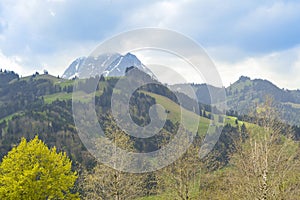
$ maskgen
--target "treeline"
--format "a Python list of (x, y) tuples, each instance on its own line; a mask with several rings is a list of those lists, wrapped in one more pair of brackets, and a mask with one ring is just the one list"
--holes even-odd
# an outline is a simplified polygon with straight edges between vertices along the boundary
[[(231, 116), (236, 117), (238, 121), (242, 121), (251, 123), (261, 125), (263, 119), (258, 119), (258, 116), (253, 115), (253, 113), (251, 114), (240, 114), (236, 111), (232, 110), (229, 110), (225, 112), (227, 116)], [(292, 129), (293, 131), (292, 130), (293, 139), (297, 141), (299, 141), (300, 139), (300, 126), (298, 125), (292, 125), (284, 121), (280, 118), (281, 112), (282, 110), (273, 105), (276, 110), (278, 114), (276, 119), (278, 124), (280, 124), (288, 129)]]

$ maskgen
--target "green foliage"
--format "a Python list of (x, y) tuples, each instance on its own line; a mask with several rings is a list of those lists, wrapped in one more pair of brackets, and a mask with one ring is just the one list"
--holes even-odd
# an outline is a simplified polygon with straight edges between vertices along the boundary
[(290, 124), (300, 124), (299, 118), (300, 110), (299, 103), (300, 105), (300, 94), (299, 90), (289, 90), (281, 89), (276, 86), (270, 82), (266, 80), (256, 79), (252, 80), (246, 77), (241, 77), (239, 80), (226, 89), (227, 93), (227, 102), (229, 107), (237, 111), (241, 114), (247, 114), (254, 109), (255, 109), (256, 105), (264, 102), (266, 96), (270, 96), (275, 99), (274, 103), (277, 109), (281, 110), (280, 111), (279, 117)]
[[(93, 78), (80, 80), (76, 83), (79, 91), (72, 93), (75, 81), (61, 79), (48, 75), (38, 75), (22, 78), (11, 72), (0, 72), (0, 156), (3, 160), (0, 169), (0, 199), (56, 199), (79, 198), (76, 194), (72, 195), (71, 190), (77, 175), (71, 171), (71, 163), (66, 154), (71, 158), (74, 168), (82, 170), (76, 185), (82, 197), (89, 199), (122, 199), (132, 199), (138, 197), (145, 199), (230, 199), (234, 198), (233, 194), (237, 191), (241, 194), (249, 188), (256, 188), (245, 185), (249, 183), (237, 170), (236, 165), (244, 160), (251, 167), (251, 141), (261, 142), (263, 138), (263, 117), (246, 115), (242, 118), (233, 110), (227, 112), (229, 116), (220, 116), (211, 113), (211, 106), (199, 104), (200, 111), (198, 116), (193, 100), (183, 96), (185, 107), (181, 109), (175, 96), (167, 87), (161, 87), (157, 84), (149, 84), (138, 89), (132, 94), (129, 104), (130, 115), (135, 123), (141, 126), (145, 126), (150, 123), (149, 108), (157, 103), (163, 106), (167, 115), (167, 119), (163, 129), (153, 137), (147, 138), (136, 138), (117, 131), (111, 125), (115, 123), (111, 115), (111, 97), (115, 84), (122, 78), (110, 77), (100, 80), (95, 93), (91, 89), (98, 79)], [(96, 164), (94, 159), (83, 145), (77, 133), (72, 114), (72, 97), (86, 107), (92, 96), (95, 96), (96, 111), (99, 123), (110, 140), (117, 142), (120, 147), (126, 149), (130, 143), (130, 151), (137, 152), (151, 152), (160, 148), (174, 137), (178, 130), (178, 126), (182, 116), (186, 119), (186, 129), (191, 131), (194, 126), (198, 127), (197, 139), (201, 140), (209, 127), (209, 118), (215, 118), (217, 122), (211, 125), (217, 131), (223, 128), (222, 134), (211, 153), (204, 159), (198, 161), (199, 146), (194, 146), (176, 162), (162, 170), (143, 176), (137, 176), (116, 171), (101, 164)], [(266, 92), (271, 92), (277, 101), (274, 105), (280, 109), (280, 118), (289, 119), (294, 122), (299, 121), (300, 106), (300, 91), (288, 91), (277, 88), (267, 82), (260, 80), (251, 80), (243, 76), (238, 82), (227, 88), (228, 100), (230, 108), (247, 111), (263, 100)], [(280, 137), (270, 147), (270, 166), (281, 150), (282, 159), (279, 159), (281, 163), (299, 163), (299, 149), (297, 142), (285, 138), (287, 131), (280, 130)], [(271, 167), (268, 173), (275, 177), (267, 179), (273, 182), (285, 170), (287, 179), (278, 179), (278, 191), (298, 194), (299, 172), (286, 165), (275, 165), (279, 171)], [(195, 89), (198, 98), (204, 103), (211, 101), (206, 94), (207, 90), (206, 85), (192, 85)], [(6, 156), (7, 152), (19, 142), (21, 138), (32, 139), (36, 133), (49, 147), (56, 146), (50, 150), (40, 141), (36, 138), (32, 141), (27, 143), (25, 139)], [(300, 140), (300, 127), (294, 126), (296, 133), (293, 139)], [(254, 180), (261, 178), (252, 171), (250, 178)], [(243, 148), (246, 152), (239, 157), (239, 148)], [(122, 110), (126, 105), (121, 100), (119, 106)], [(115, 93), (121, 97), (123, 91), (117, 90)], [(218, 93), (219, 88), (208, 87)], [(235, 185), (228, 184), (235, 180), (239, 181)], [(57, 154), (57, 150), (67, 152)], [(177, 144), (176, 151), (182, 146)], [(222, 122), (228, 125), (220, 127)], [(248, 200), (255, 197), (250, 194)], [(293, 158), (288, 161), (282, 158)], [(285, 130), (292, 127), (284, 126)]]
[(32, 141), (28, 142), (23, 138), (18, 146), (13, 148), (3, 160), (0, 166), (0, 199), (33, 199), (31, 200), (40, 199), (78, 199), (78, 194), (73, 194), (71, 191), (74, 184), (77, 178), (76, 172), (71, 172), (71, 162), (65, 153), (57, 153), (55, 147), (50, 149), (36, 136)]

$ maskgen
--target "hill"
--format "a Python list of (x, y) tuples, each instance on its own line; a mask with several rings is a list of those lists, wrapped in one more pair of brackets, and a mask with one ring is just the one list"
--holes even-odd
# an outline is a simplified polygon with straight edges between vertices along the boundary
[[(294, 125), (300, 125), (300, 118), (297, 116), (300, 116), (300, 90), (293, 90), (281, 89), (269, 81), (267, 80), (257, 79), (251, 80), (249, 77), (241, 76), (238, 80), (226, 88), (227, 104), (229, 110), (232, 110), (231, 115), (237, 115), (236, 112), (240, 115), (248, 114), (255, 108), (257, 104), (263, 103), (265, 99), (268, 95), (274, 99), (274, 103), (277, 108), (280, 118), (287, 123)], [(216, 93), (221, 92), (221, 88), (216, 87), (204, 84), (192, 84), (192, 86), (196, 92), (197, 97), (199, 101), (206, 104), (210, 104), (209, 91), (210, 90)]]
[[(143, 76), (144, 81), (152, 81), (151, 83), (137, 88), (131, 95), (129, 101), (129, 112), (133, 121), (140, 126), (147, 126), (151, 121), (149, 110), (154, 104), (161, 104), (164, 108), (163, 112), (156, 111), (159, 115), (166, 114), (166, 120), (162, 129), (154, 136), (147, 138), (129, 137), (133, 152), (143, 153), (156, 151), (176, 136), (182, 115), (185, 119), (187, 132), (197, 125), (198, 129), (192, 148), (197, 148), (188, 157), (186, 153), (174, 163), (162, 170), (140, 175), (143, 179), (143, 190), (135, 197), (144, 197), (141, 199), (170, 199), (177, 191), (176, 184), (167, 182), (173, 180), (179, 181), (181, 189), (186, 187), (190, 195), (198, 196), (200, 189), (203, 199), (210, 199), (211, 195), (215, 195), (214, 199), (227, 198), (223, 196), (224, 191), (231, 194), (226, 178), (228, 178), (227, 174), (235, 171), (231, 165), (232, 157), (236, 155), (237, 148), (236, 143), (239, 139), (246, 140), (249, 136), (246, 130), (251, 129), (256, 131), (262, 129), (258, 125), (239, 120), (236, 116), (226, 116), (210, 113), (211, 106), (202, 103), (198, 104), (199, 110), (195, 110), (196, 102), (183, 93), (174, 93), (167, 87), (154, 80), (148, 75), (135, 68), (126, 69), (126, 76), (118, 77), (91, 77), (87, 79), (76, 79), (70, 80), (52, 76), (48, 74), (36, 74), (22, 78), (13, 72), (6, 71), (0, 73), (0, 158), (20, 142), (21, 136), (31, 140), (36, 135), (50, 147), (56, 146), (58, 151), (64, 151), (72, 159), (73, 168), (80, 172), (78, 181), (80, 193), (92, 192), (84, 187), (80, 188), (87, 173), (95, 179), (99, 165), (80, 140), (74, 121), (72, 99), (88, 108), (90, 100), (94, 97), (95, 108), (97, 119), (109, 139), (113, 133), (111, 128), (116, 122), (112, 116), (111, 99), (114, 91), (116, 95), (129, 95), (117, 87), (118, 82), (126, 83), (127, 78), (133, 86), (143, 83), (134, 77)], [(210, 128), (209, 136), (222, 130), (222, 134), (211, 152), (200, 161), (196, 155), (200, 154), (198, 148), (206, 135), (207, 128)], [(242, 94), (246, 87), (257, 89), (256, 83), (252, 85), (253, 81), (247, 78), (243, 78), (233, 85), (231, 90), (237, 90), (236, 94)], [(197, 91), (198, 98), (207, 99), (204, 95), (206, 85), (192, 85)], [(104, 165), (100, 165), (101, 173), (99, 177), (113, 176), (116, 172), (111, 169), (107, 170)], [(120, 98), (118, 104), (121, 112), (127, 104), (123, 102), (124, 98)], [(130, 174), (124, 178), (118, 177), (126, 183), (135, 176)], [(179, 106), (178, 94), (186, 104), (184, 108)], [(114, 184), (113, 179), (104, 179), (109, 181), (105, 186)], [(292, 104), (298, 104), (296, 96)], [(213, 88), (214, 92), (218, 92), (219, 88)], [(188, 170), (190, 176), (184, 177)], [(177, 146), (176, 152), (183, 147)], [(196, 179), (201, 179), (202, 183), (198, 183)], [(300, 128), (296, 128), (297, 132), (300, 133)], [(201, 172), (194, 172), (201, 168)], [(98, 187), (99, 181), (94, 184)], [(275, 92), (281, 92), (278, 88)], [(213, 123), (209, 119), (215, 119)], [(271, 83), (270, 87), (274, 87)]]
[(274, 99), (275, 106), (277, 107), (279, 115), (281, 119), (288, 123), (293, 124), (300, 125), (300, 120), (298, 116), (300, 116), (300, 90), (293, 90), (281, 89), (269, 81), (268, 80), (256, 79), (252, 80), (247, 77), (241, 77), (240, 79), (226, 89), (227, 93), (228, 104), (230, 108), (235, 110), (241, 114), (246, 114), (258, 104), (262, 103), (268, 95)]
[[(0, 74), (2, 82), (0, 86), (0, 157), (3, 157), (13, 146), (19, 142), (21, 137), (32, 138), (37, 134), (44, 142), (50, 146), (55, 146), (60, 150), (66, 151), (75, 164), (80, 164), (88, 168), (93, 166), (94, 160), (82, 144), (77, 132), (74, 122), (72, 110), (72, 96), (83, 103), (95, 94), (95, 103), (97, 107), (97, 113), (99, 122), (103, 124), (110, 123), (111, 107), (111, 97), (114, 86), (120, 78), (114, 77), (100, 78), (96, 92), (90, 89), (91, 85), (95, 84), (99, 77), (92, 77), (88, 79), (72, 80), (63, 79), (46, 74), (35, 74), (31, 76), (20, 78), (16, 73), (6, 71)], [(154, 80), (155, 84), (151, 84), (134, 92), (130, 101), (130, 113), (134, 122), (141, 126), (147, 125), (150, 121), (149, 110), (152, 105), (158, 103), (164, 106), (167, 117), (167, 121), (159, 134), (149, 139), (141, 139), (132, 137), (136, 150), (140, 152), (146, 152), (158, 149), (165, 137), (169, 137), (176, 132), (177, 124), (181, 118), (181, 110), (176, 99), (166, 87), (161, 86)], [(183, 109), (183, 115), (189, 119), (198, 120), (200, 124), (198, 130), (198, 134), (203, 136), (209, 124), (209, 110), (203, 117), (187, 109)], [(82, 91), (73, 91), (74, 82)], [(195, 125), (190, 124), (188, 128)]]

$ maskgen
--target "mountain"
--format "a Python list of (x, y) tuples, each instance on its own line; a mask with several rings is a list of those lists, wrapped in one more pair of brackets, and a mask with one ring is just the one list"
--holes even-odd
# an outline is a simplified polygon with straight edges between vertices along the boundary
[(257, 103), (261, 103), (265, 100), (266, 96), (270, 96), (274, 99), (274, 103), (278, 110), (279, 116), (286, 122), (292, 124), (300, 124), (300, 90), (293, 90), (281, 89), (269, 81), (261, 79), (255, 79), (251, 80), (249, 77), (241, 76), (240, 79), (226, 89), (228, 105), (230, 109), (235, 110), (241, 114), (246, 114), (250, 111), (255, 107)]
[(191, 97), (194, 95), (188, 93), (192, 91), (189, 90), (190, 86), (195, 92), (196, 97), (199, 103), (200, 102), (202, 104), (211, 105), (212, 104), (211, 99), (212, 101), (210, 93), (211, 91), (214, 95), (213, 96), (218, 99), (214, 99), (214, 102), (219, 102), (219, 100), (224, 99), (225, 94), (224, 93), (224, 88), (219, 88), (211, 85), (205, 84), (189, 84), (183, 83), (185, 84), (179, 84), (171, 85), (170, 87), (174, 90), (176, 91), (184, 94)]
[[(279, 116), (285, 121), (290, 124), (300, 124), (300, 90), (293, 90), (281, 89), (269, 81), (261, 79), (251, 79), (245, 76), (241, 76), (238, 80), (225, 89), (228, 109), (234, 111), (238, 112), (240, 115), (247, 114), (253, 110), (257, 104), (261, 103), (265, 100), (266, 96), (272, 97), (277, 108), (279, 112)], [(208, 88), (212, 91), (216, 93), (221, 92), (221, 88), (219, 88), (205, 84), (192, 84), (196, 94), (199, 101), (206, 104), (210, 104), (209, 92)]]
[(81, 74), (81, 70), (79, 66), (81, 66), (83, 63), (85, 59), (85, 57), (81, 57), (79, 58), (78, 58), (72, 62), (68, 68), (67, 68), (62, 76), (62, 78), (71, 79), (75, 77), (76, 76), (77, 78), (80, 72)]
[[(87, 101), (88, 97), (95, 95), (95, 102), (97, 115), (99, 123), (104, 127), (113, 124), (111, 114), (111, 100), (113, 90), (116, 84), (121, 78), (117, 77), (103, 78), (99, 80), (94, 77), (82, 80), (78, 79), (78, 90), (73, 91), (73, 85), (76, 80), (68, 80), (46, 74), (36, 74), (26, 77), (21, 77), (13, 72), (6, 71), (0, 73), (0, 160), (13, 146), (19, 142), (21, 137), (31, 139), (37, 134), (49, 147), (56, 146), (59, 151), (65, 151), (75, 163), (79, 163), (86, 168), (93, 168), (94, 160), (82, 144), (77, 132), (76, 127), (74, 123), (73, 106), (72, 98), (78, 98), (81, 106), (88, 109), (89, 101)], [(167, 116), (166, 122), (163, 126), (162, 132), (148, 139), (138, 138), (134, 139), (134, 145), (137, 151), (146, 152), (157, 150), (166, 137), (170, 138), (172, 134), (176, 132), (177, 126), (176, 124), (180, 118), (180, 108), (173, 93), (166, 87), (155, 80), (154, 79), (152, 84), (147, 84), (140, 88), (131, 95), (129, 108), (130, 114), (133, 121), (140, 126), (147, 126), (151, 121), (149, 111), (152, 106), (158, 102), (166, 108)], [(134, 67), (128, 69), (122, 80), (128, 79), (134, 85), (139, 84), (139, 81), (143, 81), (151, 79), (149, 75)], [(201, 126), (201, 136), (206, 132), (203, 131), (209, 124), (208, 114), (204, 116), (200, 116)], [(193, 119), (197, 116), (194, 112), (184, 109), (185, 115)], [(123, 108), (127, 106), (127, 102), (123, 102), (121, 97), (116, 106)], [(97, 91), (88, 90), (94, 83), (98, 84)], [(116, 95), (124, 95), (124, 91), (120, 91)], [(76, 69), (76, 64), (71, 68)], [(125, 55), (122, 60), (126, 61)], [(142, 77), (141, 79), (135, 77)]]
[[(259, 100), (261, 101), (265, 96), (266, 95), (271, 95), (276, 101), (287, 104), (300, 104), (300, 90), (293, 90), (281, 89), (274, 84), (267, 80), (257, 79), (253, 79), (252, 81), (249, 77), (241, 76), (238, 81), (237, 81), (233, 84), (227, 88), (226, 88), (228, 96), (234, 98), (232, 99), (241, 98), (239, 99), (243, 101), (250, 100)], [(244, 95), (245, 99), (238, 97)], [(233, 95), (235, 94), (240, 94), (238, 95)]]
[(134, 66), (136, 68), (148, 74), (152, 77), (155, 77), (151, 70), (146, 67), (134, 54), (128, 53), (126, 55), (122, 55), (118, 53), (105, 53), (107, 54), (102, 54), (96, 57), (82, 57), (78, 58), (72, 62), (68, 68), (67, 68), (61, 78), (67, 79), (71, 79), (75, 77), (82, 78), (86, 78), (93, 77), (97, 75), (102, 75), (105, 77), (113, 77), (111, 76), (117, 77), (124, 76), (127, 68)]
[[(221, 97), (225, 89), (228, 109), (237, 112), (241, 115), (248, 114), (259, 103), (261, 103), (265, 100), (266, 96), (270, 96), (274, 99), (276, 106), (280, 112), (280, 117), (287, 122), (294, 125), (300, 125), (300, 100), (300, 90), (288, 90), (279, 88), (268, 80), (256, 79), (251, 80), (250, 77), (242, 76), (238, 80), (227, 88), (220, 88), (205, 84), (190, 84), (195, 91), (198, 101), (203, 104), (211, 104), (211, 101), (209, 91), (213, 92), (215, 97)], [(144, 65), (141, 62), (135, 55), (128, 53), (125, 55), (121, 55), (117, 53), (107, 53), (109, 54), (104, 54), (97, 57), (79, 58), (74, 61), (67, 69), (62, 77), (64, 78), (71, 79), (75, 77), (86, 78), (101, 74), (106, 77), (111, 76), (117, 77), (125, 75), (126, 69), (132, 66), (146, 73), (155, 78), (152, 72)], [(187, 89), (184, 89), (188, 84), (178, 84), (170, 86), (176, 91), (186, 94)]]

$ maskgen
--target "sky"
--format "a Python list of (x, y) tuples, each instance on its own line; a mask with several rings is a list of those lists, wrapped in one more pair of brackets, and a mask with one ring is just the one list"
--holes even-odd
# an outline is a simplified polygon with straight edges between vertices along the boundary
[(84, 1), (78, 0), (0, 0), (0, 68), (14, 71), (23, 76), (32, 74), (36, 71), (42, 72), (45, 68), (52, 75), (61, 75), (71, 62), (78, 57), (89, 55), (101, 42), (117, 34), (134, 29), (148, 27), (163, 28), (176, 31), (196, 41), (207, 53), (214, 63), (225, 86), (236, 81), (242, 75), (257, 78), (268, 79), (281, 88), (300, 89), (298, 78), (300, 74), (300, 1), (261, 1), (255, 0), (251, 1), (181, 0), (168, 1), (164, 0), (92, 0)]

